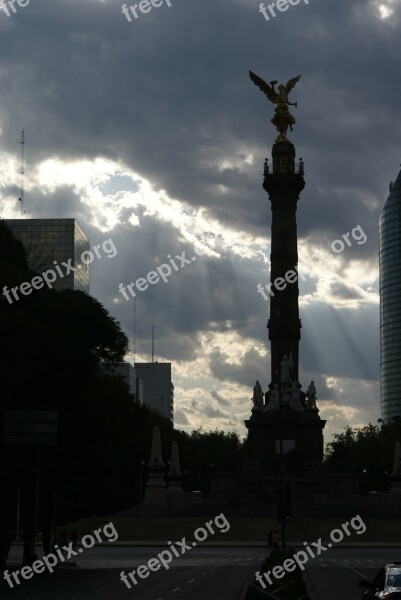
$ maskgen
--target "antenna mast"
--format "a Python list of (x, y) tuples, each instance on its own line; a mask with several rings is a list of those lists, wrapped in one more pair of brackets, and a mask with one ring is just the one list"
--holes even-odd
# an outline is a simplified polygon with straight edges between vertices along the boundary
[(21, 158), (20, 181), (20, 197), (19, 197), (21, 213), (21, 219), (25, 213), (24, 206), (24, 186), (25, 164), (25, 152), (24, 148), (25, 144), (25, 138), (24, 129), (22, 129), (21, 136)]
[(152, 326), (152, 363), (154, 363), (154, 326)]
[(134, 323), (133, 342), (133, 354), (134, 366), (135, 368), (136, 358), (136, 297), (134, 297)]

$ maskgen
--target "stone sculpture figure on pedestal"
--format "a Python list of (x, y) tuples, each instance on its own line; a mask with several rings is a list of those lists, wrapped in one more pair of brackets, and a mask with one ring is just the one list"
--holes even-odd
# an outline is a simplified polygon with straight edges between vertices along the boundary
[(281, 383), (284, 384), (289, 384), (291, 383), (290, 370), (292, 365), (291, 364), (286, 355), (284, 355), (282, 360), (280, 364), (280, 369)]
[(307, 408), (310, 408), (315, 409), (316, 407), (316, 398), (317, 400), (316, 392), (316, 388), (314, 384), (314, 383), (313, 379), (310, 384), (306, 393), (307, 401)]
[(300, 411), (304, 410), (303, 409), (300, 396), (301, 396), (301, 387), (302, 387), (300, 383), (296, 381), (294, 381), (291, 390), (290, 407), (295, 410)]
[(268, 408), (270, 410), (278, 410), (279, 408), (279, 393), (278, 386), (274, 385), (270, 401)]
[(259, 380), (257, 380), (253, 389), (253, 396), (252, 398), (254, 406), (253, 405), (252, 413), (257, 412), (261, 410), (263, 406), (263, 397), (264, 399), (263, 391), (260, 384)]
[(265, 408), (269, 405), (271, 398), (272, 392), (274, 388), (274, 384), (272, 383), (271, 382), (268, 386), (268, 389), (265, 394)]

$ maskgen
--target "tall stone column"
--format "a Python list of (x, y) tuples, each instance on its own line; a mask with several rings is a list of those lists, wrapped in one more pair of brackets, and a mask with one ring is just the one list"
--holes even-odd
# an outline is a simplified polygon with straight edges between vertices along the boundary
[[(298, 256), (296, 211), (300, 194), (305, 185), (303, 162), (295, 163), (295, 147), (286, 136), (288, 129), (292, 130), (296, 121), (289, 108), (298, 104), (289, 101), (289, 94), (301, 77), (295, 77), (275, 88), (277, 81), (271, 81), (270, 85), (251, 71), (250, 78), (275, 106), (275, 113), (271, 121), (279, 132), (272, 149), (272, 167), (265, 160), (263, 188), (269, 195), (272, 212), (270, 270), (270, 315), (267, 324), (271, 346), (271, 381), (263, 403), (261, 390), (254, 388), (252, 415), (245, 423), (248, 430), (249, 463), (254, 466), (279, 459), (282, 467), (287, 460), (310, 466), (321, 465), (323, 457), (323, 429), (326, 422), (320, 419), (316, 405), (316, 389), (312, 382), (305, 394), (299, 381), (299, 343), (301, 335), (301, 322), (299, 316)], [(263, 485), (263, 474), (259, 472), (261, 485)]]
[(298, 262), (296, 213), (299, 196), (305, 185), (302, 159), (297, 169), (295, 163), (295, 147), (290, 141), (276, 141), (272, 149), (273, 163), (272, 168), (265, 162), (263, 187), (269, 195), (272, 212), (271, 241), (271, 256), (270, 317), (268, 321), (269, 339), (271, 343), (271, 380), (273, 384), (278, 384), (279, 365), (284, 355), (292, 359), (291, 379), (298, 382), (299, 358), (299, 345), (301, 325), (298, 300), (299, 292), (297, 269)]

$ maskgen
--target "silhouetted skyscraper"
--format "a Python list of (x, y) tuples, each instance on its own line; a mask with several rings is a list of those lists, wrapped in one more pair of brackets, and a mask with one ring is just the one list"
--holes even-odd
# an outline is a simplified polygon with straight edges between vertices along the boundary
[(384, 420), (388, 420), (395, 416), (401, 416), (401, 170), (395, 182), (390, 184), (390, 193), (381, 213), (379, 221), (379, 232), (380, 246), (379, 259), (380, 281), (380, 328), (381, 350), (381, 415)]
[(55, 268), (54, 260), (59, 265), (69, 261), (76, 271), (62, 267), (63, 277), (58, 275), (53, 284), (54, 288), (60, 290), (70, 289), (79, 290), (89, 293), (90, 274), (89, 263), (81, 259), (82, 252), (89, 252), (89, 239), (75, 219), (4, 219), (5, 223), (11, 230), (16, 238), (22, 242), (27, 252), (28, 263), (30, 268), (38, 273)]

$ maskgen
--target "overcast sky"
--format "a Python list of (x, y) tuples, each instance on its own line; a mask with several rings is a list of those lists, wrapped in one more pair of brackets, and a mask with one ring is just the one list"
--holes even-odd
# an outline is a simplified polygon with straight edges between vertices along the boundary
[[(348, 424), (361, 426), (379, 418), (378, 218), (401, 162), (401, 67), (401, 0), (303, 0), (267, 21), (259, 9), (259, 0), (173, 0), (127, 21), (119, 0), (33, 0), (16, 12), (0, 10), (0, 174), (2, 218), (18, 218), (20, 134), (23, 122), (26, 136), (26, 218), (76, 218), (94, 245), (111, 238), (118, 251), (116, 257), (96, 259), (91, 266), (91, 291), (120, 322), (131, 341), (133, 337), (133, 300), (126, 301), (118, 289), (119, 283), (129, 284), (178, 255), (197, 259), (172, 271), (170, 278), (137, 292), (137, 361), (146, 361), (151, 356), (151, 329), (154, 324), (156, 360), (172, 362), (176, 426), (189, 431), (200, 426), (245, 432), (243, 420), (250, 416), (252, 389), (257, 378), (265, 391), (270, 380), (269, 346), (266, 327), (269, 306), (256, 289), (269, 281), (271, 209), (267, 194), (262, 189), (263, 165), (277, 134), (270, 122), (273, 107), (248, 78), (249, 68), (265, 79), (283, 82), (300, 73), (302, 77), (292, 94), (297, 123), (290, 137), (304, 161), (306, 185), (298, 203), (299, 263), (306, 280), (300, 284), (301, 341), (300, 350), (300, 380), (305, 390), (314, 378), (321, 418), (327, 419), (325, 441)], [(364, 244), (351, 237), (343, 252), (332, 252), (331, 243), (359, 226), (367, 238)]]

